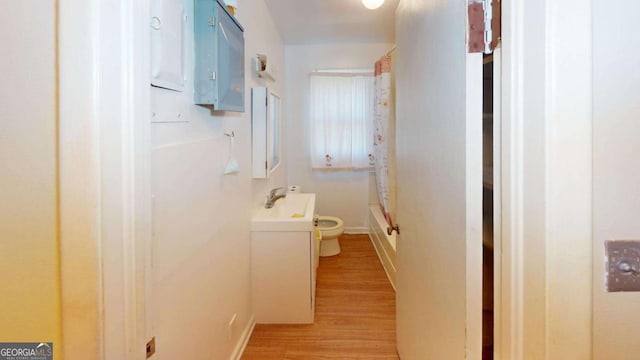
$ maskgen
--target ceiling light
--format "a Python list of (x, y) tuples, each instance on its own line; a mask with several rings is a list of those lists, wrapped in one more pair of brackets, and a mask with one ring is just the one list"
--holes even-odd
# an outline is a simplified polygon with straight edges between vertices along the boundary
[(362, 0), (363, 5), (367, 8), (371, 10), (376, 9), (381, 6), (384, 2), (384, 0)]

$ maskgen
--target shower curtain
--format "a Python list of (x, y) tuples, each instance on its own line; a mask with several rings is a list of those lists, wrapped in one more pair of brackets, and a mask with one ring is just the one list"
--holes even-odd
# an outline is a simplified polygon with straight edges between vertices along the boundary
[(395, 186), (395, 102), (392, 78), (392, 60), (391, 55), (384, 55), (375, 65), (375, 90), (374, 113), (374, 147), (376, 182), (381, 209), (386, 219), (389, 226), (393, 226), (393, 219), (395, 216), (395, 203), (396, 199)]

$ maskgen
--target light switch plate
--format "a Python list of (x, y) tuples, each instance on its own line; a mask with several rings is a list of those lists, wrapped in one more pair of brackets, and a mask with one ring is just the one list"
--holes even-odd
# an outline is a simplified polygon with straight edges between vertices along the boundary
[(608, 292), (636, 292), (640, 291), (640, 240), (630, 241), (632, 240), (619, 240), (617, 241), (609, 240), (605, 241), (606, 279), (606, 288)]

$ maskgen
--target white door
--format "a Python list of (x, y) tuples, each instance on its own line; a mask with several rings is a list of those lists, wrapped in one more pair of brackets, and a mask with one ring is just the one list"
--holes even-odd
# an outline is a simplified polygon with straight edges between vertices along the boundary
[(403, 360), (422, 359), (481, 359), (482, 208), (482, 54), (467, 54), (466, 37), (466, 1), (422, 0), (401, 0), (396, 14), (397, 70), (397, 115), (398, 207), (397, 222), (400, 227), (397, 249), (397, 337), (399, 354)]

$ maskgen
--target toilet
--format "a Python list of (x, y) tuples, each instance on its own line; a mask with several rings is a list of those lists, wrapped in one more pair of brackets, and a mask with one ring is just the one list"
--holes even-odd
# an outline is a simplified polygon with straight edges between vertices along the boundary
[(344, 226), (343, 222), (340, 218), (329, 216), (317, 216), (317, 229), (321, 232), (320, 251), (320, 256), (324, 257), (336, 255), (340, 253), (340, 248), (338, 238), (344, 231)]
[[(316, 215), (314, 221), (315, 229), (320, 232), (320, 236), (315, 236), (317, 242), (319, 239), (319, 249), (320, 247), (319, 255), (323, 257), (336, 255), (340, 253), (340, 248), (338, 238), (344, 231), (344, 225), (342, 219), (337, 217)], [(289, 193), (303, 193), (302, 188), (298, 185), (291, 185), (287, 188)]]

